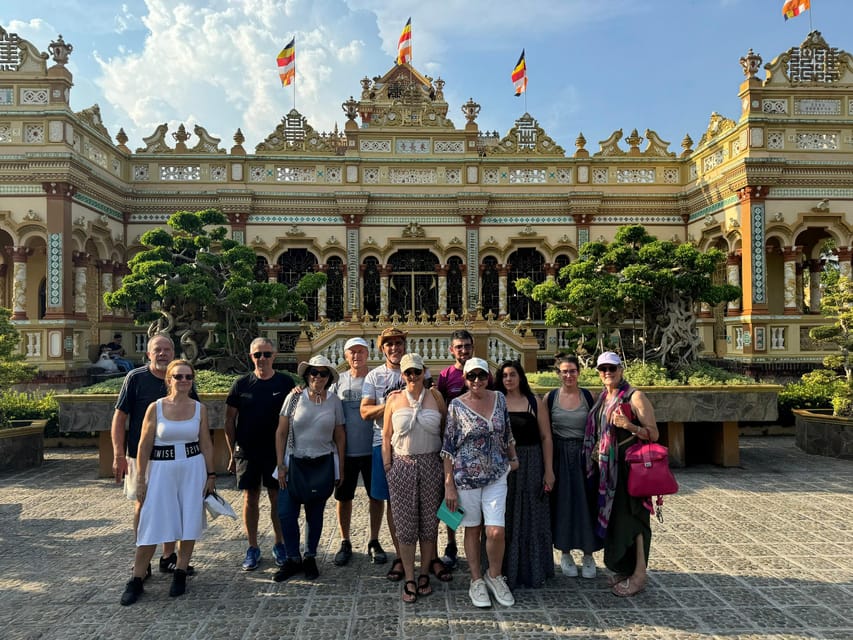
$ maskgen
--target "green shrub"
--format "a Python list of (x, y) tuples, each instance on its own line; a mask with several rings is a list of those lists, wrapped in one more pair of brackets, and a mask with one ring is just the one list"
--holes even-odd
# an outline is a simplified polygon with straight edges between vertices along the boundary
[[(0, 392), (0, 413), (5, 421), (14, 420), (37, 420), (44, 419), (48, 420), (48, 428), (58, 423), (58, 406), (52, 390), (45, 393), (35, 392), (18, 392), (9, 390)], [(0, 426), (8, 426), (7, 421)]]
[(835, 372), (827, 369), (817, 369), (802, 376), (800, 382), (788, 383), (778, 395), (779, 420), (782, 425), (794, 425), (793, 409), (826, 409), (833, 408), (833, 395), (844, 395), (839, 393), (845, 384), (844, 380), (840, 379)]

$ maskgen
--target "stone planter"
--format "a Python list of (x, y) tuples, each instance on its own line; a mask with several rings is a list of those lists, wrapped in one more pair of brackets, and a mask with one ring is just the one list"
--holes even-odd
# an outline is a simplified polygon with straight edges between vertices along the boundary
[(6, 429), (0, 429), (0, 470), (17, 470), (40, 466), (44, 460), (44, 431), (48, 420), (11, 421), (18, 426)]
[[(112, 475), (113, 455), (111, 437), (111, 424), (117, 395), (111, 394), (85, 395), (81, 394), (59, 394), (55, 396), (59, 407), (59, 433), (74, 432), (82, 432), (97, 433), (99, 453), (99, 477), (108, 477)], [(209, 425), (213, 432), (214, 454), (214, 467), (217, 473), (227, 473), (227, 466), (230, 457), (224, 437), (225, 393), (201, 394), (200, 398), (207, 408)]]
[(853, 459), (853, 419), (845, 417), (833, 416), (831, 410), (799, 410), (793, 410), (795, 417), (795, 435), (796, 445), (807, 453), (824, 456), (848, 459)]

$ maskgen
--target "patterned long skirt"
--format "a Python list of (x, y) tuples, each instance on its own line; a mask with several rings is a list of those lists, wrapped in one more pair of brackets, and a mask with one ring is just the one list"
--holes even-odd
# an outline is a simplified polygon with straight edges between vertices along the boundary
[(438, 526), (437, 512), (444, 494), (443, 471), (443, 464), (438, 453), (429, 453), (410, 456), (393, 455), (391, 467), (387, 474), (390, 496), (390, 503), (398, 540), (401, 544), (412, 545), (416, 544), (421, 540), (437, 540)]

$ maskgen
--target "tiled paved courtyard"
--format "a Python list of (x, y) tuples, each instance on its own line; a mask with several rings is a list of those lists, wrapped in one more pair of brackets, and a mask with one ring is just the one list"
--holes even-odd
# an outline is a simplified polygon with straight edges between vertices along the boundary
[[(198, 638), (435, 638), (687, 638), (853, 639), (853, 463), (810, 456), (795, 449), (792, 437), (742, 439), (742, 468), (730, 469), (702, 466), (677, 471), (682, 493), (667, 499), (665, 524), (653, 524), (650, 588), (634, 600), (612, 597), (602, 574), (593, 582), (559, 575), (542, 590), (517, 590), (517, 606), (477, 610), (469, 603), (465, 573), (458, 573), (450, 585), (434, 584), (435, 593), (410, 606), (400, 602), (399, 585), (390, 583), (366, 558), (366, 503), (360, 490), (354, 512), (354, 561), (346, 568), (336, 568), (331, 561), (338, 544), (332, 503), (328, 506), (318, 581), (272, 582), (270, 525), (263, 526), (263, 566), (251, 574), (238, 570), (246, 548), (239, 523), (217, 519), (197, 548), (193, 563), (198, 570), (183, 598), (168, 598), (169, 577), (155, 573), (138, 604), (125, 608), (118, 604), (131, 561), (131, 506), (109, 480), (96, 479), (96, 452), (89, 450), (49, 450), (45, 466), (32, 471), (0, 474), (0, 638)], [(219, 478), (220, 491), (236, 506), (239, 502), (232, 478)]]

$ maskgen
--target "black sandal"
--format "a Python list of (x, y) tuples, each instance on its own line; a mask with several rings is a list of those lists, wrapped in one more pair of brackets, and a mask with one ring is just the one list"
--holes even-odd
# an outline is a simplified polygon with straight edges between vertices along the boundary
[[(405, 574), (403, 568), (403, 563), (400, 558), (396, 558), (393, 562), (389, 570), (386, 575), (387, 579), (393, 582), (398, 582), (404, 578)], [(399, 566), (399, 570), (395, 568)]]
[[(452, 580), (452, 573), (439, 558), (434, 558), (430, 563), (430, 572), (437, 577), (440, 582), (448, 582)], [(437, 572), (435, 569), (437, 564), (440, 568)]]
[[(417, 585), (415, 581), (410, 580), (405, 582), (403, 586), (403, 602), (407, 604), (411, 604), (416, 602), (418, 593), (417, 592)], [(412, 590), (408, 589), (410, 584), (415, 588)]]
[(419, 596), (427, 596), (433, 593), (433, 590), (430, 583), (430, 576), (427, 574), (420, 574), (417, 581), (417, 592)]

